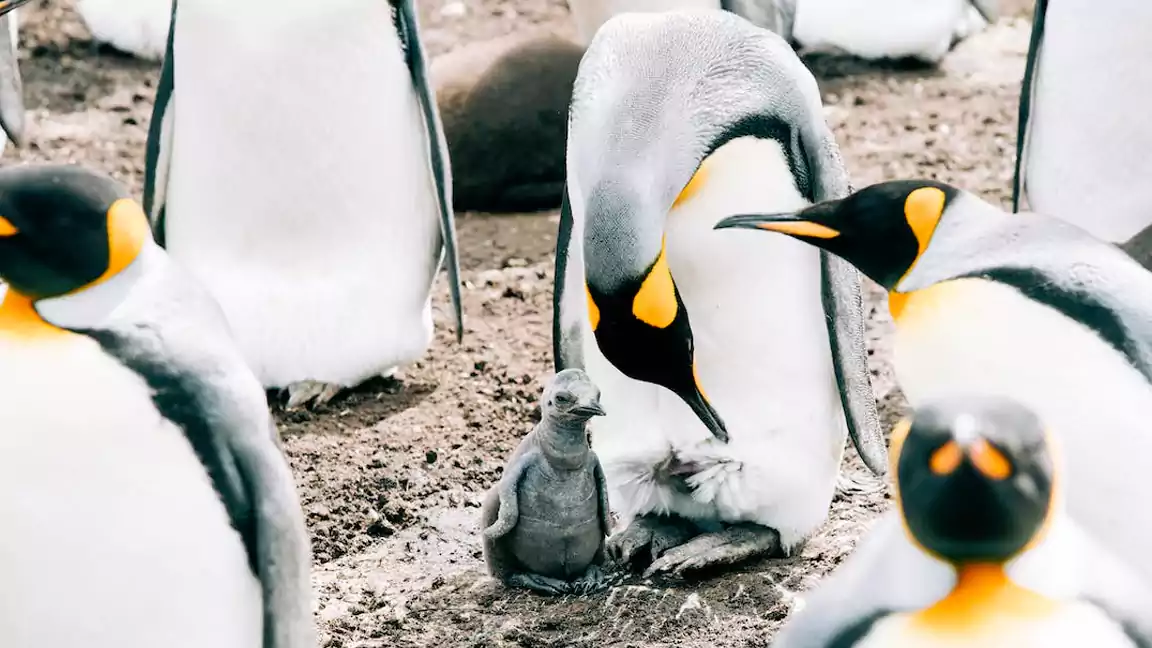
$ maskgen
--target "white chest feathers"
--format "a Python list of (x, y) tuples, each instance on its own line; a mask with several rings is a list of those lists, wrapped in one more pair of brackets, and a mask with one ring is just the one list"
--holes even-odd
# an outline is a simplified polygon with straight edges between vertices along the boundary
[[(742, 137), (715, 151), (698, 173), (699, 188), (670, 212), (666, 226), (666, 251), (669, 267), (690, 318), (695, 347), (696, 370), (702, 388), (727, 425), (731, 442), (719, 445), (684, 402), (665, 388), (627, 378), (600, 354), (590, 327), (584, 331), (586, 369), (600, 387), (608, 416), (592, 421), (593, 443), (614, 494), (611, 502), (625, 517), (652, 512), (671, 512), (699, 520), (752, 521), (777, 529), (786, 545), (804, 538), (825, 518), (846, 435), (820, 296), (819, 251), (785, 236), (761, 236), (712, 228), (722, 218), (735, 213), (794, 209), (804, 204), (778, 142)], [(691, 492), (662, 476), (668, 460), (694, 465), (686, 480)]]
[(721, 4), (720, 0), (568, 0), (568, 5), (577, 27), (577, 31), (582, 44), (588, 45), (601, 25), (617, 14), (627, 12), (650, 12), (704, 9), (720, 10)]
[(3, 521), (0, 548), (0, 641), (5, 648), (142, 648), (160, 646), (171, 648), (250, 648), (262, 642), (262, 607), (259, 583), (251, 572), (243, 546), (205, 472), (182, 432), (159, 415), (142, 380), (106, 356), (89, 338), (62, 334), (32, 342), (0, 336), (0, 517)]

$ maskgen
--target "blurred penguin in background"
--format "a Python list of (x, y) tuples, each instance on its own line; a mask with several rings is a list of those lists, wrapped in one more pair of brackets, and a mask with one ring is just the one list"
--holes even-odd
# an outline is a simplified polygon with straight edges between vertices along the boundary
[(998, 0), (792, 0), (796, 3), (791, 26), (791, 38), (805, 51), (841, 50), (863, 59), (914, 59), (930, 65), (938, 64), (957, 43), (995, 21), (998, 11)]
[(104, 43), (118, 50), (143, 59), (159, 61), (164, 55), (173, 0), (76, 0), (76, 9), (97, 42)]
[(1142, 232), (1152, 224), (1152, 186), (1146, 182), (1152, 175), (1152, 125), (1148, 122), (1147, 101), (1152, 95), (1152, 4), (1138, 0), (1102, 3), (1070, 2), (1050, 3), (1046, 0), (1036, 0), (1031, 39), (1020, 101), (1014, 200), (1014, 211), (1035, 211), (1065, 220), (1104, 240), (1121, 244), (1147, 267), (1152, 256), (1152, 232)]
[(576, 25), (579, 38), (583, 45), (587, 46), (601, 25), (615, 15), (627, 12), (652, 12), (699, 9), (704, 10), (724, 9), (739, 15), (755, 25), (772, 31), (790, 41), (791, 22), (796, 0), (567, 0)]

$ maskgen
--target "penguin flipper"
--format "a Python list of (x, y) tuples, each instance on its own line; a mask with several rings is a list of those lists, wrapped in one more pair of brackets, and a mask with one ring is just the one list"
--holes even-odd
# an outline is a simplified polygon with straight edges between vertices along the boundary
[(1036, 0), (1033, 16), (1033, 21), (1029, 47), (1022, 83), (1018, 113), (1016, 156), (1013, 185), (1012, 209), (1014, 213), (1020, 211), (1022, 199), (1027, 200), (1027, 189), (1024, 175), (1027, 169), (1027, 157), (1029, 125), (1035, 90), (1036, 74), (1043, 37), (1047, 0)]
[(264, 648), (307, 648), (315, 645), (310, 575), (311, 553), (309, 538), (294, 478), (284, 454), (260, 384), (232, 343), (223, 314), (213, 301), (169, 262), (164, 280), (133, 292), (100, 329), (75, 330), (97, 341), (108, 354), (142, 378), (152, 391), (153, 403), (162, 416), (181, 429), (208, 476), (246, 550), (249, 565), (262, 586), (264, 617)]
[(861, 276), (854, 267), (832, 254), (821, 251), (822, 295), (836, 376), (849, 432), (860, 458), (872, 473), (879, 476), (887, 473), (888, 455), (872, 387), (870, 370), (868, 366)]
[(553, 342), (554, 368), (556, 372), (571, 368), (583, 368), (582, 345), (584, 312), (572, 313), (565, 311), (573, 306), (566, 303), (566, 290), (573, 288), (569, 284), (569, 270), (574, 254), (572, 234), (573, 222), (567, 187), (565, 186), (563, 193), (557, 242), (554, 278), (553, 313)]
[(422, 108), (428, 139), (431, 169), (435, 180), (440, 213), (445, 262), (449, 276), (449, 287), (454, 311), (457, 342), (463, 341), (463, 319), (459, 257), (453, 207), (451, 165), (446, 141), (434, 90), (431, 86), (425, 55), (419, 34), (414, 0), (388, 0), (393, 4), (395, 25), (405, 50), (407, 62), (414, 88)]
[(786, 41), (792, 43), (792, 33), (797, 0), (721, 0), (721, 8), (744, 18), (756, 26), (774, 32)]
[(161, 246), (165, 245), (165, 226), (167, 186), (171, 160), (174, 105), (172, 100), (174, 91), (174, 63), (173, 48), (178, 0), (172, 0), (171, 15), (166, 47), (152, 114), (150, 121), (145, 153), (145, 169), (143, 206), (152, 226), (154, 238)]

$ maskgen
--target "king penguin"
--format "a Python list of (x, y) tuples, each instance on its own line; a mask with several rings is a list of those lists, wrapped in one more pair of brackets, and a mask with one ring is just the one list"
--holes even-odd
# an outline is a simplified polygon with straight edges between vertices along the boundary
[(25, 123), (26, 113), (23, 94), (22, 77), (20, 73), (18, 61), (18, 8), (31, 0), (1, 0), (0, 5), (0, 126), (6, 137), (0, 138), (0, 154), (4, 151), (9, 140), (18, 146), (23, 146), (25, 139)]
[(1152, 38), (1152, 4), (1135, 0), (1099, 3), (1037, 1), (1019, 106), (1016, 169), (1014, 183), (1013, 210), (1026, 209), (1066, 220), (1104, 240), (1122, 244), (1152, 224), (1152, 191), (1145, 182), (1152, 174), (1152, 125), (1148, 123), (1146, 106), (1152, 97)]
[(96, 41), (108, 44), (116, 49), (142, 59), (159, 60), (163, 57), (166, 47), (172, 0), (76, 0), (76, 10)]
[[(1029, 213), (1011, 215), (971, 194), (937, 181), (901, 180), (869, 186), (844, 199), (821, 203), (792, 214), (739, 215), (723, 220), (718, 228), (744, 227), (781, 232), (842, 256), (887, 290), (894, 325), (893, 362), (897, 382), (914, 408), (928, 400), (963, 393), (985, 393), (1012, 397), (1031, 409), (1059, 436), (1068, 453), (1068, 506), (1072, 516), (1152, 581), (1152, 555), (1146, 549), (1152, 533), (1152, 508), (1148, 507), (1143, 483), (1152, 472), (1152, 434), (1147, 423), (1152, 407), (1152, 275), (1117, 248), (1060, 219)], [(783, 237), (764, 235), (765, 243)]]
[(144, 203), (159, 242), (200, 280), (221, 305), (250, 365), (266, 388), (287, 388), (289, 407), (328, 401), (340, 391), (420, 358), (432, 339), (431, 289), (442, 262), (447, 260), (458, 341), (463, 331), (449, 160), (419, 36), (413, 0), (328, 0), (324, 2), (181, 0), (173, 2), (168, 44), (148, 139)]
[(851, 556), (807, 598), (805, 605), (773, 639), (777, 648), (943, 648), (961, 646), (996, 648), (1044, 648), (1061, 645), (1091, 645), (1097, 648), (1139, 648), (1152, 645), (1152, 590), (1065, 513), (1061, 496), (1063, 483), (1059, 449), (1034, 412), (1015, 401), (1001, 397), (968, 395), (927, 402), (893, 431), (891, 451), (897, 506), (878, 521)]
[(570, 107), (566, 189), (558, 239), (554, 312), (555, 368), (583, 367), (601, 389), (606, 415), (591, 424), (592, 445), (605, 470), (613, 504), (626, 528), (611, 539), (609, 549), (617, 561), (655, 560), (647, 570), (678, 572), (725, 564), (759, 555), (793, 553), (824, 521), (836, 486), (847, 430), (868, 467), (882, 474), (886, 461), (866, 359), (860, 276), (844, 262), (781, 237), (770, 251), (711, 228), (732, 209), (788, 209), (848, 193), (848, 181), (833, 135), (824, 122), (817, 83), (783, 39), (731, 13), (715, 10), (619, 14), (602, 26), (582, 59)]
[(0, 547), (0, 644), (8, 648), (206, 648), (315, 648), (309, 573), (311, 556), (300, 501), (261, 387), (234, 346), (219, 308), (152, 240), (144, 210), (113, 180), (72, 166), (25, 166), (0, 169), (0, 276), (8, 285), (0, 310)]
[(998, 0), (871, 0), (864, 2), (857, 0), (796, 0), (791, 36), (805, 51), (838, 49), (865, 59), (887, 59), (914, 58), (931, 65), (937, 65), (956, 44), (996, 20), (999, 11)]
[(789, 40), (792, 18), (797, 0), (566, 0), (577, 28), (577, 34), (581, 43), (586, 46), (590, 43), (597, 30), (609, 19), (615, 15), (628, 12), (649, 12), (691, 10), (710, 10), (723, 9), (737, 14), (759, 27), (771, 30)]

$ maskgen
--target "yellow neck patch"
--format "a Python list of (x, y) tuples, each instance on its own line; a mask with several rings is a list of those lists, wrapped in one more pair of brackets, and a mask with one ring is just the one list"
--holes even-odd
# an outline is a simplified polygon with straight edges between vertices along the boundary
[(18, 230), (10, 221), (0, 216), (0, 237), (9, 237), (18, 233)]
[(1011, 627), (1014, 623), (1040, 620), (1055, 614), (1060, 606), (1057, 602), (1015, 584), (1008, 576), (1001, 564), (971, 564), (957, 567), (957, 584), (949, 595), (930, 607), (913, 615), (912, 624), (919, 632), (929, 635), (949, 635), (969, 638), (975, 642), (969, 645), (984, 645), (975, 640), (981, 636), (994, 635)]
[(682, 190), (673, 203), (673, 209), (688, 201), (700, 190), (707, 179), (709, 172), (706, 168), (708, 160), (706, 159), (700, 165), (688, 183)]
[(44, 320), (35, 309), (33, 300), (14, 291), (10, 286), (0, 306), (0, 337), (20, 339), (29, 339), (71, 335), (69, 332), (52, 325)]
[(651, 326), (662, 329), (668, 327), (674, 320), (678, 311), (674, 285), (666, 259), (665, 247), (662, 242), (661, 251), (652, 269), (643, 282), (633, 301), (633, 315), (639, 320)]

